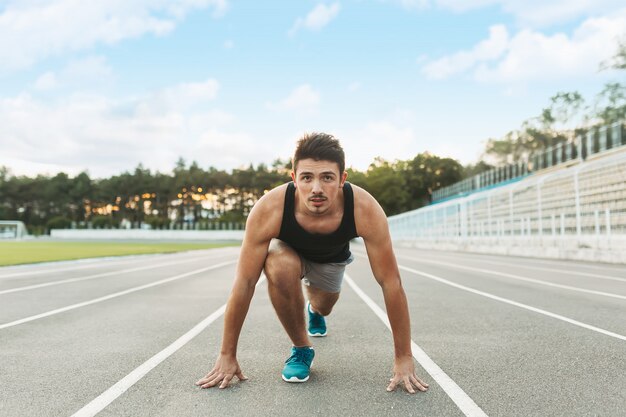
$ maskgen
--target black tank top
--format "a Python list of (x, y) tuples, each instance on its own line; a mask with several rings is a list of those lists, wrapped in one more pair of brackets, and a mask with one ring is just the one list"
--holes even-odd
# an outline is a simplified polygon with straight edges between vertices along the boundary
[(357, 236), (354, 215), (354, 202), (353, 191), (349, 183), (345, 182), (343, 187), (344, 199), (344, 211), (341, 223), (334, 232), (327, 234), (316, 234), (308, 232), (302, 228), (295, 218), (295, 188), (294, 183), (290, 182), (286, 190), (283, 217), (278, 238), (287, 243), (306, 259), (319, 263), (334, 263), (346, 261), (351, 255), (349, 245), (349, 241)]

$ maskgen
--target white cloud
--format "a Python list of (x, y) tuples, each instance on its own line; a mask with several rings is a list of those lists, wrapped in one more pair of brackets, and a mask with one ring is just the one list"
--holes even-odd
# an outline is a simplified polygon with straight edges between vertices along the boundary
[(297, 87), (284, 99), (275, 104), (271, 102), (267, 104), (267, 108), (275, 110), (288, 110), (304, 116), (317, 114), (320, 101), (320, 94), (316, 91), (308, 84), (304, 84)]
[(35, 82), (33, 86), (35, 89), (43, 91), (54, 89), (58, 86), (59, 82), (54, 72), (48, 71), (40, 76)]
[(577, 77), (593, 75), (597, 72), (599, 64), (615, 53), (616, 41), (622, 35), (626, 26), (626, 9), (610, 17), (588, 18), (569, 36), (563, 33), (548, 35), (529, 29), (522, 30), (511, 37), (503, 26), (491, 27), (489, 38), (477, 44), (474, 48), (437, 59), (426, 64), (422, 69), (424, 74), (430, 78), (446, 78), (459, 73), (470, 72), (476, 80), (484, 82), (499, 82), (503, 83), (558, 79), (565, 77)]
[(424, 65), (423, 71), (426, 76), (432, 79), (444, 79), (456, 73), (463, 72), (473, 67), (478, 63), (484, 61), (490, 61), (499, 57), (505, 52), (508, 45), (508, 34), (506, 28), (502, 25), (491, 26), (489, 38), (478, 43), (475, 47), (468, 51), (463, 51), (435, 60)]
[(314, 9), (309, 12), (305, 18), (298, 18), (288, 33), (293, 35), (302, 28), (310, 30), (319, 30), (329, 23), (338, 15), (340, 8), (340, 3), (334, 3), (328, 6), (324, 4), (317, 4)]
[(378, 0), (384, 2), (389, 2), (398, 4), (406, 9), (422, 9), (426, 8), (430, 6), (430, 0)]
[(212, 128), (205, 130), (197, 144), (195, 152), (202, 154), (219, 156), (221, 165), (232, 167), (239, 167), (245, 164), (245, 161), (251, 161), (258, 160), (261, 155), (265, 160), (269, 160), (274, 156), (272, 148), (267, 146), (260, 147), (257, 142), (250, 134), (242, 132), (234, 133), (228, 133)]
[(90, 80), (107, 78), (111, 76), (113, 72), (112, 68), (108, 64), (104, 56), (90, 56), (82, 59), (72, 60), (63, 71), (65, 77), (72, 79), (88, 79)]
[(132, 104), (137, 112), (142, 114), (153, 115), (169, 112), (192, 111), (196, 108), (215, 99), (219, 89), (219, 83), (213, 79), (209, 79), (205, 81), (193, 83), (183, 83), (157, 91), (145, 97), (136, 100)]
[(27, 67), (40, 60), (69, 51), (85, 50), (99, 44), (113, 44), (127, 38), (139, 37), (147, 33), (162, 35), (170, 32), (190, 9), (212, 6), (218, 16), (227, 8), (226, 0), (136, 0), (132, 1), (106, 0), (83, 1), (77, 0), (55, 0), (27, 1), (9, 0), (0, 13), (0, 71), (11, 71)]
[(140, 162), (150, 169), (170, 171), (180, 155), (188, 161), (196, 160), (204, 167), (211, 165), (224, 169), (238, 167), (242, 161), (273, 160), (275, 150), (238, 128), (236, 117), (230, 113), (200, 105), (215, 98), (218, 84), (214, 79), (203, 82), (180, 84), (145, 97), (120, 99), (110, 99), (100, 95), (75, 94), (54, 102), (47, 102), (25, 93), (9, 98), (0, 99), (0, 123), (3, 127), (0, 137), (0, 165), (7, 165), (17, 174), (33, 175), (44, 170), (53, 173), (61, 169), (73, 175), (87, 168), (92, 176), (101, 177), (133, 168)]
[(423, 8), (434, 7), (459, 13), (486, 7), (498, 7), (505, 13), (512, 15), (521, 26), (539, 27), (568, 22), (583, 16), (596, 16), (613, 13), (623, 7), (623, 0), (552, 0), (548, 1), (542, 0), (380, 0), (384, 1), (391, 1), (399, 4), (406, 8)]
[(88, 57), (71, 61), (61, 70), (57, 73), (50, 71), (43, 74), (34, 82), (33, 87), (35, 90), (44, 91), (62, 88), (69, 88), (75, 90), (83, 88), (83, 89), (92, 90), (104, 87), (113, 79), (113, 71), (106, 61), (106, 58), (101, 56), (88, 56)]
[(413, 128), (393, 121), (385, 119), (368, 123), (364, 128), (349, 132), (341, 133), (336, 136), (340, 139), (345, 150), (347, 157), (346, 164), (356, 169), (363, 171), (373, 162), (376, 157), (383, 156), (389, 160), (400, 159), (406, 159), (413, 156), (422, 150), (416, 149), (416, 136)]
[(234, 46), (235, 45), (233, 40), (225, 40), (223, 44), (224, 49), (232, 49)]

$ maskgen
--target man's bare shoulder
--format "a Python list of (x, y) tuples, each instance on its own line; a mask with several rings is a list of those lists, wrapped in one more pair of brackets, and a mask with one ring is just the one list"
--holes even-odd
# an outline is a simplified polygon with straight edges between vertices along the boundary
[(369, 232), (373, 232), (379, 228), (374, 226), (380, 225), (382, 227), (386, 227), (386, 216), (383, 209), (374, 197), (369, 192), (362, 188), (353, 184), (351, 184), (354, 196), (354, 212), (355, 222), (359, 236), (366, 237)]
[(364, 215), (370, 215), (379, 212), (379, 210), (382, 210), (379, 203), (377, 201), (369, 192), (362, 188), (354, 184), (350, 184), (353, 190), (355, 211), (355, 216)]
[(282, 209), (286, 192), (289, 183), (286, 183), (276, 187), (269, 191), (260, 198), (257, 202), (254, 207), (255, 209), (266, 210), (273, 210), (279, 207)]
[(284, 202), (286, 191), (288, 184), (283, 184), (271, 190), (261, 197), (254, 206), (249, 215), (246, 226), (246, 230), (255, 234), (270, 238), (277, 237), (280, 231), (284, 207)]

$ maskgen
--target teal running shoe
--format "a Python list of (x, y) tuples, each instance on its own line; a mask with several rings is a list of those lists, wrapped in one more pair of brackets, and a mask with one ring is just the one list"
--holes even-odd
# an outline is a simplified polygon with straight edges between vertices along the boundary
[(287, 382), (304, 382), (309, 379), (310, 369), (315, 353), (312, 347), (292, 347), (291, 351), (291, 355), (286, 361), (282, 373), (283, 380)]
[(307, 303), (308, 321), (308, 335), (314, 337), (325, 337), (327, 334), (327, 330), (324, 316), (321, 315), (312, 311), (310, 303)]

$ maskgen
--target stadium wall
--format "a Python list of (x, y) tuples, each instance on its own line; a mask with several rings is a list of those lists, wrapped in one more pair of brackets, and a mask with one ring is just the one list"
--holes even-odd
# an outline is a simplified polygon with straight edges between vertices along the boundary
[(394, 244), (423, 248), (560, 259), (582, 260), (626, 264), (626, 151), (623, 147), (574, 164), (570, 162), (533, 175), (516, 182), (436, 204), (388, 218)]

